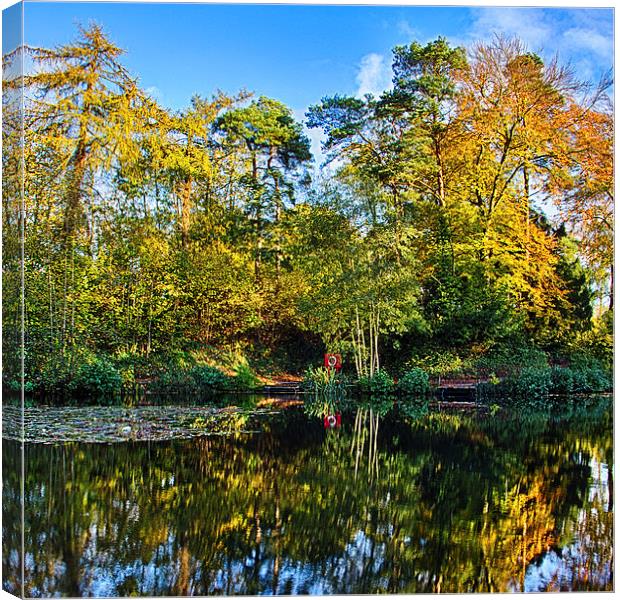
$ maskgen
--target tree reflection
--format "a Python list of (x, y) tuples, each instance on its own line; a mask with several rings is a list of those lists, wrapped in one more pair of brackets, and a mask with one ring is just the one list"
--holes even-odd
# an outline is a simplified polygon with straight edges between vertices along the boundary
[[(239, 434), (165, 443), (26, 445), (26, 574), (28, 595), (158, 595), (446, 592), (486, 592), (531, 589), (612, 589), (612, 500), (608, 486), (612, 448), (611, 418), (605, 412), (591, 427), (578, 419), (565, 421), (506, 419), (501, 422), (441, 413), (402, 419), (376, 405), (365, 405), (344, 417), (342, 429), (331, 430), (293, 410), (277, 417), (258, 435)], [(550, 560), (559, 560), (556, 581), (546, 581), (536, 566)], [(17, 478), (5, 481), (5, 503), (18, 499)], [(5, 442), (5, 455), (18, 452), (18, 445)]]

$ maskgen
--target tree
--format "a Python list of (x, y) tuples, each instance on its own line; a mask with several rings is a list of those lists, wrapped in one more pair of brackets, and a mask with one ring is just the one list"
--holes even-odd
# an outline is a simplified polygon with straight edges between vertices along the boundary
[(27, 48), (28, 53), (35, 66), (30, 74), (23, 77), (27, 98), (26, 109), (30, 118), (37, 122), (37, 134), (42, 144), (50, 146), (61, 159), (58, 175), (62, 180), (62, 198), (64, 206), (63, 228), (66, 239), (71, 238), (82, 224), (86, 184), (93, 185), (97, 171), (130, 150), (135, 132), (140, 121), (139, 112), (142, 97), (134, 81), (118, 60), (123, 51), (107, 39), (100, 26), (94, 25), (87, 29), (80, 29), (81, 40), (55, 49)]
[(548, 184), (549, 192), (554, 199), (561, 216), (581, 242), (583, 255), (595, 275), (595, 279), (602, 288), (608, 280), (609, 308), (613, 309), (613, 237), (614, 233), (613, 218), (614, 197), (613, 158), (613, 113), (604, 92), (609, 82), (603, 81), (586, 106), (572, 105), (570, 111), (570, 137), (564, 155), (556, 163)]
[(428, 159), (415, 164), (419, 171), (412, 181), (422, 197), (428, 198), (442, 208), (446, 205), (447, 191), (454, 167), (449, 162), (459, 141), (454, 126), (456, 115), (455, 100), (458, 94), (458, 74), (468, 66), (464, 48), (451, 48), (445, 39), (441, 37), (423, 47), (415, 41), (408, 46), (397, 46), (393, 52), (394, 89), (383, 94), (379, 103), (379, 113), (386, 112), (397, 115), (400, 120), (406, 123), (406, 141), (417, 146)]
[(301, 182), (304, 175), (303, 168), (311, 159), (309, 139), (303, 134), (301, 125), (295, 122), (289, 109), (279, 102), (265, 97), (261, 97), (245, 107), (228, 111), (216, 121), (215, 126), (224, 147), (230, 147), (243, 156), (247, 165), (245, 172), (241, 175), (240, 182), (246, 192), (246, 209), (254, 224), (254, 254), (256, 279), (260, 280), (261, 265), (264, 253), (268, 222), (273, 219), (275, 234), (274, 244), (276, 273), (280, 271), (282, 260), (281, 237), (279, 226), (284, 208), (295, 200), (295, 185)]

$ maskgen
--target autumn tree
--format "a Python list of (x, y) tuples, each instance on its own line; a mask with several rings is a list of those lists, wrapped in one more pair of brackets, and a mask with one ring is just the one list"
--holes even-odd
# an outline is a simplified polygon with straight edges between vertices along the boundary
[(28, 48), (28, 53), (36, 68), (23, 79), (27, 97), (27, 112), (38, 122), (37, 132), (43, 143), (49, 145), (62, 158), (58, 175), (61, 179), (64, 208), (63, 227), (66, 237), (70, 238), (82, 224), (87, 186), (94, 186), (94, 178), (101, 167), (109, 165), (127, 149), (138, 122), (138, 115), (133, 111), (139, 103), (141, 94), (134, 81), (119, 61), (122, 51), (110, 41), (99, 26), (94, 25), (87, 29), (80, 29), (81, 38), (75, 43), (50, 50), (42, 48)]
[(562, 217), (581, 242), (583, 256), (592, 270), (600, 288), (606, 285), (609, 295), (609, 309), (613, 308), (613, 240), (614, 230), (613, 209), (614, 205), (613, 150), (613, 112), (608, 99), (604, 93), (610, 82), (604, 80), (596, 91), (582, 105), (574, 104), (567, 115), (570, 134), (565, 152), (554, 164), (554, 169), (548, 182), (548, 188)]

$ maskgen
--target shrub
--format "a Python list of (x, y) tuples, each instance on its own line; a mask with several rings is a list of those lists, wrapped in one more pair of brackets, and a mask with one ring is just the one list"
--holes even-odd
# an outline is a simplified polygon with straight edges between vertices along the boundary
[(586, 367), (578, 369), (573, 369), (573, 376), (574, 382), (573, 391), (576, 393), (590, 393), (605, 392), (611, 390), (613, 386), (613, 380), (610, 374), (606, 371), (598, 367), (593, 367), (589, 368)]
[(611, 390), (613, 386), (613, 381), (610, 373), (603, 369), (595, 367), (578, 369), (566, 367), (543, 368), (531, 367), (522, 370), (520, 374), (507, 378), (497, 385), (483, 384), (479, 387), (480, 397), (488, 402), (501, 401), (506, 404), (513, 402), (517, 405), (523, 407), (539, 407), (552, 404), (548, 401), (549, 393), (569, 396), (576, 393), (590, 394), (603, 392)]
[(612, 388), (613, 384), (611, 374), (604, 369), (597, 366), (582, 366), (580, 367), (554, 367), (551, 371), (552, 381), (551, 388), (554, 393), (559, 394), (582, 393), (596, 393), (608, 391)]
[(552, 387), (552, 381), (551, 368), (527, 367), (520, 372), (507, 378), (496, 384), (484, 383), (478, 387), (479, 397), (488, 403), (499, 402), (505, 405), (514, 405), (519, 407), (540, 408), (548, 406), (548, 396)]
[(475, 362), (475, 372), (500, 373), (513, 376), (518, 375), (523, 365), (527, 365), (531, 368), (545, 369), (547, 366), (547, 356), (545, 352), (536, 348), (529, 346), (500, 346), (491, 350), (485, 355), (479, 358)]
[(409, 370), (418, 368), (424, 370), (428, 375), (433, 377), (453, 375), (453, 376), (474, 374), (473, 358), (463, 358), (451, 351), (432, 351), (423, 357), (413, 357), (408, 363)]
[(43, 393), (53, 395), (66, 393), (68, 385), (72, 377), (71, 374), (70, 361), (65, 360), (59, 353), (54, 355), (42, 365), (39, 373), (36, 378), (39, 388)]
[(394, 382), (392, 378), (385, 370), (379, 369), (370, 377), (363, 377), (359, 379), (358, 384), (363, 392), (369, 393), (372, 395), (384, 395), (392, 393), (394, 390)]
[(430, 389), (428, 374), (423, 370), (419, 368), (413, 368), (403, 375), (398, 382), (397, 387), (398, 391), (405, 395), (425, 395)]
[(233, 384), (236, 389), (241, 390), (252, 390), (261, 386), (261, 382), (246, 361), (238, 363), (234, 369), (235, 375)]
[(160, 393), (194, 393), (198, 392), (198, 387), (190, 372), (175, 365), (170, 365), (160, 372), (158, 377), (152, 384), (153, 391)]
[(555, 366), (551, 370), (551, 391), (556, 394), (570, 394), (574, 388), (574, 376), (573, 371), (569, 368)]
[(540, 405), (547, 397), (551, 388), (551, 371), (549, 368), (533, 367), (526, 367), (516, 376), (508, 380), (511, 387), (511, 393), (518, 403), (534, 406)]
[(122, 383), (121, 375), (109, 359), (105, 357), (94, 357), (78, 367), (75, 375), (68, 384), (67, 389), (74, 394), (85, 394), (101, 396), (114, 394), (120, 391)]
[(230, 388), (231, 382), (229, 377), (220, 370), (218, 368), (206, 365), (197, 365), (189, 370), (189, 375), (193, 380), (196, 387), (201, 391), (222, 391)]

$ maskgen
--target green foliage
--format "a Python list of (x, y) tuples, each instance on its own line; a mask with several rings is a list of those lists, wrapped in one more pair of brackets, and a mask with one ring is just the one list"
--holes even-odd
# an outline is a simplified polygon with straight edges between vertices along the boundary
[(342, 373), (338, 373), (335, 369), (329, 369), (323, 366), (314, 368), (315, 367), (309, 366), (304, 373), (302, 388), (309, 392), (330, 397), (344, 397), (348, 384), (348, 380)]
[(430, 388), (428, 374), (423, 370), (419, 368), (413, 368), (405, 373), (398, 381), (397, 386), (397, 390), (402, 394), (408, 396), (423, 396), (429, 392)]
[(610, 372), (597, 364), (583, 364), (570, 367), (554, 367), (552, 370), (552, 392), (558, 394), (569, 394), (573, 393), (582, 394), (587, 394), (605, 392), (610, 391), (613, 386), (613, 378)]
[(535, 406), (542, 405), (546, 399), (551, 389), (551, 372), (550, 368), (530, 367), (523, 368), (518, 376), (513, 377), (506, 380), (506, 385), (510, 391), (510, 395), (520, 404), (525, 404), (531, 406)]
[(395, 386), (393, 378), (383, 369), (379, 369), (370, 377), (363, 377), (358, 380), (358, 385), (362, 392), (370, 394), (372, 396), (379, 396), (391, 394), (394, 392)]
[(479, 397), (488, 403), (497, 403), (509, 406), (532, 409), (543, 409), (549, 406), (548, 397), (552, 389), (552, 370), (548, 367), (526, 367), (519, 372), (508, 377), (495, 384), (480, 384), (479, 389)]
[(432, 377), (454, 375), (465, 375), (474, 373), (474, 366), (473, 357), (466, 358), (462, 357), (454, 351), (450, 350), (433, 350), (421, 356), (415, 356), (406, 364), (414, 370), (418, 369), (422, 370)]
[(218, 368), (202, 364), (196, 364), (192, 354), (179, 352), (168, 358), (168, 362), (161, 369), (155, 378), (149, 385), (151, 390), (160, 394), (185, 395), (195, 395), (193, 394), (212, 396), (214, 393), (231, 389), (231, 379)]
[(602, 316), (593, 320), (591, 328), (578, 334), (570, 351), (571, 365), (585, 365), (589, 366), (594, 365), (610, 370), (613, 368), (614, 350), (613, 325), (614, 319), (614, 310), (607, 310)]
[(98, 396), (109, 396), (121, 391), (122, 379), (120, 373), (109, 359), (105, 357), (94, 357), (79, 367), (75, 375), (70, 381), (67, 386), (68, 391), (77, 396), (84, 394)]
[[(391, 378), (382, 371), (368, 378), (382, 364), (397, 374), (415, 367), (434, 377), (496, 374), (510, 379), (517, 395), (526, 397), (529, 387), (516, 376), (523, 367), (545, 369), (549, 351), (569, 358), (573, 369), (594, 358), (602, 371), (552, 372), (557, 389), (590, 391), (606, 388), (613, 359), (613, 309), (593, 318), (593, 289), (609, 290), (611, 255), (611, 161), (606, 160), (613, 141), (612, 115), (602, 104), (584, 107), (554, 73), (515, 41), (499, 40), (476, 48), (470, 57), (441, 38), (422, 45), (415, 41), (394, 49), (394, 87), (376, 97), (329, 96), (308, 110), (306, 126), (323, 130), (333, 167), (309, 186), (310, 142), (292, 110), (277, 100), (245, 93), (193, 98), (185, 109), (171, 113), (143, 91), (122, 63), (122, 53), (96, 25), (80, 31), (77, 41), (54, 48), (30, 48), (31, 70), (21, 82), (31, 99), (24, 116), (19, 106), (7, 102), (3, 166), (8, 174), (3, 225), (4, 385), (20, 388), (20, 251), (17, 207), (22, 187), (16, 166), (25, 160), (28, 231), (25, 242), (25, 388), (46, 394), (105, 393), (117, 387), (115, 371), (126, 389), (145, 379), (163, 393), (208, 393), (221, 389), (254, 389), (260, 384), (253, 369), (269, 365), (296, 372), (327, 349), (341, 353), (367, 393), (390, 394)], [(532, 182), (573, 209), (567, 219), (583, 216), (585, 227), (559, 228), (531, 205)], [(340, 389), (345, 385), (313, 372), (308, 378), (312, 389)], [(191, 354), (201, 348), (218, 348), (218, 360)], [(232, 381), (203, 364), (216, 364), (235, 374)], [(241, 358), (223, 359), (224, 349), (233, 347)], [(544, 381), (533, 379), (532, 386), (544, 395)]]
[(500, 374), (504, 376), (517, 374), (522, 368), (525, 365), (532, 368), (543, 369), (548, 366), (548, 357), (545, 352), (520, 340), (516, 340), (510, 343), (504, 343), (493, 348), (485, 354), (475, 360), (473, 366), (475, 371), (483, 374), (487, 373)]
[(573, 392), (575, 384), (574, 372), (569, 368), (554, 366), (551, 370), (551, 388), (554, 394), (569, 394)]
[(596, 366), (570, 367), (555, 366), (551, 368), (530, 367), (522, 369), (518, 374), (514, 374), (495, 384), (482, 384), (479, 388), (480, 399), (489, 403), (499, 402), (505, 405), (529, 408), (545, 408), (552, 404), (549, 398), (550, 394), (567, 397), (570, 404), (574, 402), (573, 394), (592, 394), (610, 391), (614, 385), (610, 372)]
[(226, 375), (218, 368), (206, 365), (197, 365), (190, 369), (189, 374), (198, 388), (202, 391), (206, 390), (213, 391), (221, 391), (229, 389), (231, 383), (230, 378)]
[(234, 370), (235, 374), (232, 383), (235, 389), (240, 390), (254, 390), (262, 386), (260, 379), (256, 375), (246, 360), (237, 364)]
[(603, 369), (598, 367), (583, 368), (572, 369), (573, 385), (573, 392), (578, 393), (594, 393), (611, 391), (613, 386), (613, 378), (611, 374)]

